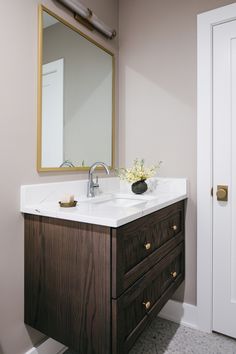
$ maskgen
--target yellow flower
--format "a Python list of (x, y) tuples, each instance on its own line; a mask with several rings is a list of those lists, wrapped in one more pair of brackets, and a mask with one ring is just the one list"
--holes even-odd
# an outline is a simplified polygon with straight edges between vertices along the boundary
[(144, 159), (138, 160), (140, 159), (135, 159), (132, 167), (129, 169), (122, 168), (118, 170), (118, 175), (121, 179), (125, 180), (130, 183), (133, 183), (140, 180), (145, 180), (152, 177), (156, 174), (157, 169), (160, 167), (161, 161), (156, 165), (154, 165), (149, 168), (145, 168), (144, 165)]

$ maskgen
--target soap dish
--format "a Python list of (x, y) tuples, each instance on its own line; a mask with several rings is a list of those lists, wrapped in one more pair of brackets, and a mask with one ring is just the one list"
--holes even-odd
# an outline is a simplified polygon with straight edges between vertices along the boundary
[(66, 208), (75, 207), (77, 205), (77, 201), (74, 200), (73, 202), (63, 202), (59, 201), (60, 208), (61, 207)]

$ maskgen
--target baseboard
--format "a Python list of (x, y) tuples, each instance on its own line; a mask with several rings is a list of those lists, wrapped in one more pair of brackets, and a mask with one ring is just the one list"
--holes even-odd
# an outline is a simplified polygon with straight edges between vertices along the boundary
[(61, 354), (65, 352), (67, 348), (68, 347), (66, 347), (60, 343), (50, 338), (49, 338), (38, 346), (36, 347), (34, 347), (25, 353), (26, 354)]
[(192, 305), (190, 304), (178, 302), (170, 299), (159, 314), (158, 316), (165, 319), (178, 323), (182, 325), (196, 329), (198, 329), (197, 320), (197, 306)]

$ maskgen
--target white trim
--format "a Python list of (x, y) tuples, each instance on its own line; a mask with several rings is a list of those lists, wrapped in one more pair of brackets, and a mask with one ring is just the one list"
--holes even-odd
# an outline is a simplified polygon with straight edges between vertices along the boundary
[(210, 191), (213, 184), (212, 179), (212, 34), (213, 26), (225, 22), (236, 19), (236, 3), (229, 5), (198, 15), (198, 110), (198, 127), (197, 131), (198, 137), (197, 142), (198, 146), (197, 150), (198, 154), (197, 163), (197, 186), (198, 190), (197, 197), (197, 212), (198, 216), (197, 227), (197, 295), (198, 319), (198, 328), (207, 332), (212, 332), (212, 199), (210, 195)]
[[(41, 163), (42, 167), (58, 167), (64, 162), (64, 127), (64, 58), (61, 58), (42, 65), (42, 113), (41, 122), (42, 126), (41, 157)], [(53, 91), (53, 95), (51, 95)]]
[(48, 339), (38, 346), (36, 347), (34, 347), (25, 353), (26, 354), (60, 354), (64, 353), (67, 349), (64, 345), (56, 341), (51, 338)]
[(178, 323), (182, 325), (196, 329), (198, 329), (197, 320), (197, 307), (193, 305), (185, 303), (181, 303), (173, 300), (169, 300), (166, 305), (165, 305), (161, 311), (158, 316), (165, 319)]

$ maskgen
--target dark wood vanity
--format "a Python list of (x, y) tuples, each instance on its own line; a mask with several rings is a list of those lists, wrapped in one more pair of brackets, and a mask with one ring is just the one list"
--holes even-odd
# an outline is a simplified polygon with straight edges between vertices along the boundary
[(35, 215), (25, 214), (25, 323), (55, 339), (81, 354), (124, 354), (128, 352), (143, 330), (158, 313), (184, 279), (184, 237), (185, 201), (183, 200), (117, 228), (70, 221)]

